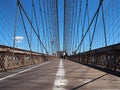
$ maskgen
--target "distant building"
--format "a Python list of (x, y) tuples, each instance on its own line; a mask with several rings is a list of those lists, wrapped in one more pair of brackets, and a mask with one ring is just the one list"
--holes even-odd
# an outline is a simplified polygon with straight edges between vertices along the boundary
[(72, 52), (72, 55), (75, 55), (76, 53), (77, 52)]
[(53, 56), (56, 56), (56, 53), (52, 53)]
[(57, 51), (57, 57), (61, 58), (65, 58), (67, 55), (66, 51)]
[(65, 51), (57, 51), (57, 57), (62, 58), (63, 56), (63, 52)]

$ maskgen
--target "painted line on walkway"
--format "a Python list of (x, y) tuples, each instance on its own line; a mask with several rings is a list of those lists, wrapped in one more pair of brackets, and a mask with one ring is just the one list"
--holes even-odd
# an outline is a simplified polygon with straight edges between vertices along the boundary
[(24, 73), (31, 70), (44, 65), (50, 63), (54, 61), (48, 61), (50, 62), (46, 62), (33, 67), (26, 69), (14, 74), (6, 76), (2, 78), (0, 78), (0, 81), (2, 81), (9, 78), (16, 76), (16, 75)]
[(59, 63), (58, 72), (57, 70), (55, 81), (54, 83), (53, 90), (67, 90), (63, 87), (68, 84), (66, 83), (68, 82), (65, 78), (65, 72), (62, 59), (61, 59)]

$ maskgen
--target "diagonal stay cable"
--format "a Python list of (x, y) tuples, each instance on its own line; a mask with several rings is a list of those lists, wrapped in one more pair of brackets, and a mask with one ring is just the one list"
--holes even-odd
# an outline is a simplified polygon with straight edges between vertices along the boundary
[(98, 11), (96, 18), (94, 28), (93, 32), (90, 43), (90, 50), (91, 52), (92, 44), (93, 42), (96, 29), (97, 22), (98, 20), (98, 16), (99, 12)]
[(23, 11), (28, 21), (33, 29), (33, 30), (37, 37), (39, 41), (45, 50), (48, 55), (48, 52), (46, 48), (40, 38), (35, 29), (28, 16), (21, 3), (20, 4), (20, 0), (17, 0), (17, 4)]
[(31, 52), (31, 46), (30, 41), (28, 36), (27, 31), (23, 17), (22, 12), (20, 6), (19, 8), (21, 17), (23, 25), (25, 32), (27, 40), (30, 50)]
[(98, 7), (90, 23), (82, 39), (81, 40), (81, 41), (78, 46), (76, 50), (75, 51), (76, 53), (79, 49), (79, 48), (81, 45), (88, 32), (90, 29), (89, 29), (93, 22), (96, 16), (99, 11), (102, 4), (103, 0), (100, 0), (99, 6)]

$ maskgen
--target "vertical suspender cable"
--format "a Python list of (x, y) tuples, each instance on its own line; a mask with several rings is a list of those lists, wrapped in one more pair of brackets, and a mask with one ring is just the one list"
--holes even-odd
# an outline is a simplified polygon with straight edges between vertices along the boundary
[[(81, 40), (83, 38), (85, 26), (86, 21), (86, 17), (88, 4), (88, 0), (86, 0), (86, 5), (85, 9), (84, 18), (82, 29), (82, 37)], [(84, 40), (83, 42), (83, 53), (84, 51)]]
[[(106, 51), (107, 52), (107, 43), (106, 33), (106, 29), (105, 22), (103, 9), (103, 4), (102, 7), (102, 18), (103, 22), (104, 34), (105, 43)], [(106, 59), (107, 63), (106, 67), (109, 67), (109, 63), (110, 63), (108, 60), (108, 52), (107, 54), (106, 52)]]
[[(40, 35), (39, 30), (40, 32), (38, 25), (36, 12), (34, 4), (34, 0), (32, 0), (32, 5), (34, 14), (36, 25), (38, 33), (37, 31), (38, 35), (38, 36), (40, 39)], [(37, 47), (38, 49), (38, 53), (39, 51), (39, 42)]]
[(15, 23), (14, 28), (14, 32), (13, 45), (13, 54), (12, 59), (14, 59), (14, 55), (15, 45), (16, 41), (15, 43), (16, 31), (16, 30), (18, 18), (18, 7), (16, 3), (16, 10)]
[(58, 28), (57, 32), (58, 31), (57, 35), (58, 33), (57, 37), (58, 41), (57, 42), (58, 46), (57, 44), (58, 47), (57, 48), (59, 52), (60, 48), (60, 44), (59, 31), (59, 27), (58, 14), (58, 0), (56, 0), (56, 14), (57, 18), (56, 16), (57, 19), (56, 23), (57, 21), (57, 30)]
[(78, 18), (77, 29), (77, 36), (76, 36), (78, 39), (77, 41), (76, 39), (76, 44), (75, 49), (77, 46), (77, 44), (79, 39), (79, 26), (81, 13), (81, 6), (82, 0), (80, 0), (80, 1), (79, 5), (80, 3), (79, 10)]
[(39, 7), (40, 15), (42, 26), (43, 35), (45, 43), (46, 46), (46, 42), (45, 33), (44, 24), (43, 19), (41, 7), (41, 0), (39, 0)]
[(106, 29), (105, 22), (103, 9), (103, 4), (102, 7), (102, 17), (103, 23), (104, 33), (105, 43), (105, 47), (107, 47), (107, 42), (106, 33)]
[(65, 28), (66, 24), (66, 0), (64, 0), (64, 24), (63, 31), (64, 29), (63, 35), (64, 33), (63, 37), (64, 41), (63, 39), (63, 50), (67, 49), (66, 48), (66, 44), (65, 46), (66, 42), (66, 38), (65, 40), (66, 35), (65, 30), (66, 32), (66, 26)]

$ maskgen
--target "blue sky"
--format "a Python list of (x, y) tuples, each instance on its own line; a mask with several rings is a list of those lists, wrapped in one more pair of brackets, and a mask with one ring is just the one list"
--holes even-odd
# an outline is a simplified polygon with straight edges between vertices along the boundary
[[(0, 3), (0, 31), (1, 29), (0, 36), (0, 44), (9, 46), (13, 46), (13, 41), (15, 20), (16, 1), (17, 0), (1, 0)], [(107, 33), (107, 37), (108, 45), (119, 43), (120, 39), (116, 37), (120, 37), (119, 25), (120, 25), (118, 21), (119, 21), (119, 0), (112, 1), (110, 4), (110, 0), (104, 0), (104, 4), (105, 20)], [(24, 29), (22, 23), (20, 14), (19, 12), (18, 19), (17, 27), (16, 40), (16, 47), (29, 50), (29, 47), (27, 42), (27, 38), (26, 38)], [(63, 37), (64, 33), (63, 34), (64, 26), (64, 0), (58, 0), (58, 15), (59, 27), (60, 45), (60, 50), (63, 50), (63, 41), (64, 41)], [(96, 28), (96, 33), (93, 44), (93, 49), (96, 48), (103, 47), (104, 45), (103, 39), (104, 41), (103, 34), (103, 27), (101, 23), (101, 14), (100, 15), (98, 21), (97, 30)], [(99, 1), (100, 0), (88, 0), (89, 6), (90, 13), (89, 11), (90, 16), (90, 20), (91, 20), (98, 5)], [(32, 10), (31, 12), (32, 7), (31, 6), (32, 4), (31, 0), (21, 0), (21, 2), (25, 9), (29, 17), (31, 18), (32, 15), (31, 14)], [(45, 51), (40, 49), (39, 51), (38, 48), (38, 42), (37, 38), (32, 30), (32, 37), (33, 35), (32, 44), (32, 50), (35, 51), (43, 52), (44, 53)], [(46, 42), (45, 42), (43, 37), (44, 37), (42, 30), (43, 27), (42, 24), (39, 25), (41, 31), (40, 34), (41, 40), (45, 43), (47, 42), (51, 43), (52, 42), (47, 39), (48, 38), (46, 34), (45, 36), (46, 40)], [(28, 33), (28, 36), (30, 36), (30, 32), (31, 28), (27, 20), (24, 15), (23, 15)], [(84, 39), (87, 41), (85, 42), (86, 50), (90, 49), (89, 48), (88, 43), (88, 39)], [(85, 7), (84, 5), (86, 1), (86, 0), (82, 0), (83, 5), (82, 10), (84, 14)], [(38, 6), (38, 0), (35, 0), (36, 11), (39, 9)], [(52, 49), (50, 49), (48, 48), (52, 46), (49, 46), (48, 43), (46, 45), (46, 46), (50, 53), (52, 53)], [(35, 28), (36, 28), (35, 20), (33, 20)], [(85, 25), (85, 31), (87, 28), (88, 24)], [(81, 30), (79, 28), (79, 35), (81, 34)], [(37, 13), (37, 17), (39, 17), (39, 12), (36, 12)], [(78, 45), (81, 38), (77, 38), (79, 39), (77, 45)], [(113, 20), (113, 25), (111, 25), (111, 23)], [(48, 28), (44, 27), (45, 30)], [(43, 18), (45, 17), (43, 13)], [(41, 23), (41, 19), (40, 18), (40, 23)], [(93, 26), (90, 28), (93, 28), (94, 24)], [(92, 29), (91, 32), (92, 34)], [(109, 33), (112, 32), (114, 33)], [(112, 40), (110, 39), (113, 38)], [(46, 0), (48, 1), (50, 0)], [(101, 13), (101, 11), (99, 12)], [(110, 18), (111, 17), (113, 18)], [(53, 51), (54, 53), (54, 50)]]

